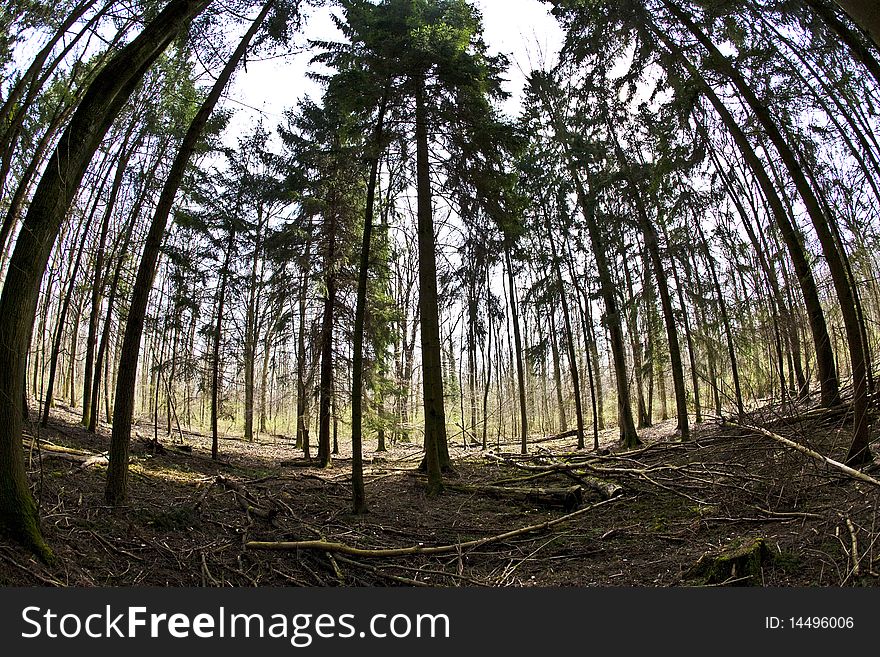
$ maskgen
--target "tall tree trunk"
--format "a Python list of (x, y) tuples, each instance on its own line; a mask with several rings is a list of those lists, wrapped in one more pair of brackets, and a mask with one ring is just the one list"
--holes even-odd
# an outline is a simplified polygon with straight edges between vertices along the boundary
[[(793, 149), (772, 117), (766, 104), (760, 101), (743, 76), (710, 40), (678, 6), (668, 0), (662, 0), (665, 6), (685, 26), (710, 54), (712, 64), (728, 77), (752, 111), (777, 151), (788, 172), (809, 215), (817, 235), (830, 272), (842, 314), (849, 349), (853, 383), (853, 437), (845, 462), (851, 466), (868, 462), (871, 458), (868, 424), (868, 394), (866, 357), (863, 348), (861, 327), (857, 315), (855, 293), (846, 270), (845, 255), (834, 237), (830, 224), (833, 220), (823, 210)], [(859, 2), (847, 2), (851, 9), (867, 9), (868, 4)], [(872, 35), (876, 42), (879, 32)]]
[(274, 2), (269, 0), (242, 39), (221, 72), (208, 95), (192, 120), (178, 150), (159, 198), (148, 232), (132, 294), (128, 317), (122, 342), (114, 403), (113, 424), (105, 499), (111, 505), (121, 504), (126, 498), (128, 485), (128, 461), (138, 359), (145, 315), (157, 262), (171, 209), (191, 157), (218, 100)]
[[(880, 85), (880, 64), (870, 46), (866, 44), (859, 34), (842, 20), (835, 9), (832, 3), (826, 0), (807, 0), (806, 4), (815, 12), (849, 49), (856, 60), (863, 64), (871, 74), (877, 84)], [(870, 8), (872, 13), (876, 13), (876, 5)], [(847, 2), (836, 3), (845, 8)], [(863, 5), (873, 5), (873, 3), (865, 1)], [(880, 30), (876, 33), (880, 36)]]
[[(16, 188), (8, 204), (0, 231), (0, 274), (5, 270), (8, 241), (11, 237), (22, 207), (35, 181), (34, 177), (43, 161), (46, 152), (56, 135), (75, 109), (74, 105), (65, 105), (59, 102), (47, 126), (33, 150), (26, 167), (17, 182)], [(67, 93), (73, 93), (68, 86)]]
[[(55, 47), (65, 37), (67, 32), (94, 4), (94, 0), (88, 0), (74, 7), (72, 11), (37, 55), (24, 73), (9, 91), (0, 109), (0, 125), (2, 129), (0, 136), (0, 200), (4, 197), (3, 181), (7, 178), (19, 140), (25, 127), (25, 120), (43, 85), (75, 42), (87, 31), (93, 27), (99, 16), (103, 15), (109, 5), (91, 19), (80, 33), (66, 45), (62, 54), (53, 61), (45, 72), (41, 75), (44, 64)], [(21, 179), (20, 185), (28, 185), (28, 179)], [(99, 57), (94, 66), (100, 66), (101, 57)], [(59, 104), (66, 101), (59, 99)]]
[(79, 244), (71, 272), (67, 291), (64, 297), (59, 311), (56, 328), (53, 339), (49, 365), (49, 373), (44, 395), (41, 426), (46, 427), (48, 423), (50, 409), (53, 403), (54, 385), (61, 346), (67, 316), (78, 279), (79, 270), (85, 248), (85, 242), (96, 213), (99, 193), (97, 194), (92, 210), (83, 228)]
[(139, 215), (138, 211), (151, 191), (160, 165), (171, 140), (167, 135), (157, 150), (156, 158), (145, 179), (136, 201), (133, 206), (135, 209), (132, 213), (127, 225), (124, 229), (124, 234), (117, 255), (117, 261), (109, 288), (107, 304), (106, 317), (97, 349), (93, 373), (93, 379), (90, 392), (90, 413), (87, 425), (87, 431), (94, 434), (97, 428), (100, 397), (100, 389), (102, 366), (110, 360), (105, 361), (112, 325), (112, 318), (123, 267), (126, 261), (125, 255), (130, 245)]
[(740, 419), (745, 412), (740, 381), (738, 360), (734, 344), (733, 332), (727, 307), (716, 269), (714, 260), (709, 250), (708, 244), (699, 221), (694, 222), (699, 239), (717, 301), (719, 312), (724, 330), (734, 388), (734, 392), (737, 415)]
[(331, 411), (334, 383), (334, 319), (337, 300), (336, 246), (337, 234), (337, 208), (331, 207), (328, 212), (326, 233), (327, 247), (324, 263), (325, 275), (325, 294), (322, 318), (319, 399), (318, 461), (320, 467), (329, 467), (331, 462)]
[(679, 277), (678, 270), (675, 264), (675, 259), (671, 257), (670, 262), (680, 306), (682, 310), (682, 316), (686, 342), (688, 349), (689, 361), (691, 373), (691, 381), (694, 398), (695, 422), (699, 424), (702, 422), (702, 411), (699, 387), (699, 378), (696, 360), (695, 348), (688, 317), (687, 307), (684, 299), (681, 282)]
[(819, 296), (817, 285), (808, 261), (803, 236), (792, 222), (775, 187), (768, 174), (766, 166), (757, 155), (742, 128), (712, 88), (674, 42), (658, 29), (654, 31), (669, 50), (687, 69), (715, 110), (743, 156), (760, 187), (785, 244), (797, 276), (807, 313), (817, 361), (817, 371), (821, 389), (821, 404), (829, 408), (839, 402), (839, 387), (833, 349)]
[(59, 229), (95, 151), (127, 100), (148, 69), (190, 19), (205, 7), (210, 0), (172, 0), (147, 26), (142, 33), (120, 51), (94, 79), (73, 117), (36, 189), (13, 253), (0, 301), (0, 525), (5, 533), (25, 544), (44, 559), (51, 559), (52, 555), (39, 530), (37, 508), (28, 488), (21, 443), (22, 420), (20, 402), (25, 394), (22, 388), (28, 342), (33, 324), (41, 280)]
[(876, 4), (873, 0), (834, 0), (868, 36), (873, 43), (876, 49), (880, 49), (880, 14), (878, 14)]
[(492, 374), (492, 340), (494, 325), (494, 317), (491, 307), (491, 302), (492, 294), (490, 286), (490, 268), (488, 263), (485, 269), (485, 287), (487, 298), (488, 329), (486, 333), (486, 347), (484, 351), (484, 373), (482, 405), (482, 414), (483, 420), (481, 445), (484, 452), (488, 447), (488, 406), (489, 396)]
[(308, 414), (309, 401), (306, 380), (306, 307), (311, 258), (311, 237), (309, 236), (306, 241), (304, 254), (301, 264), (302, 274), (301, 278), (298, 304), (299, 308), (299, 321), (297, 341), (297, 435), (296, 442), (299, 447), (303, 449), (305, 458), (311, 459)]
[[(760, 268), (764, 273), (774, 303), (782, 319), (787, 341), (791, 348), (792, 364), (798, 383), (798, 388), (801, 393), (806, 393), (806, 381), (800, 363), (801, 356), (800, 341), (792, 313), (782, 294), (775, 268), (771, 266), (767, 258), (767, 250), (752, 225), (752, 220), (742, 203), (736, 187), (727, 172), (728, 167), (723, 166), (716, 150), (707, 139), (709, 147), (709, 154), (727, 192), (728, 196), (734, 204), (742, 220), (742, 225), (746, 232), (757, 256)], [(752, 215), (757, 217), (757, 209), (752, 205)]]
[(416, 163), (419, 275), (419, 305), (421, 320), (422, 374), (425, 433), (424, 441), (425, 455), (422, 466), (428, 477), (428, 495), (438, 495), (443, 489), (441, 467), (452, 467), (447, 455), (445, 461), (441, 455), (446, 445), (446, 422), (444, 405), (436, 264), (436, 245), (434, 231), (428, 137), (428, 117), (425, 95), (425, 76), (421, 75), (413, 79), (416, 108)]
[[(661, 257), (658, 232), (648, 213), (644, 200), (632, 177), (627, 176), (630, 197), (635, 205), (638, 222), (652, 267), (655, 280), (660, 298), (666, 331), (676, 402), (677, 430), (682, 440), (689, 439), (689, 427), (683, 369), (677, 328), (668, 285), (668, 280)], [(626, 156), (618, 141), (610, 120), (605, 119), (613, 137), (616, 154), (622, 168), (628, 170), (629, 164)], [(647, 280), (648, 276), (647, 270), (645, 274)]]
[(553, 373), (556, 396), (558, 419), (558, 432), (561, 433), (567, 431), (567, 420), (563, 392), (560, 362), (560, 356), (555, 315), (555, 309), (550, 308), (548, 311), (550, 322), (550, 336), (551, 352), (553, 363)]
[(589, 198), (578, 170), (571, 155), (567, 129), (560, 120), (546, 94), (546, 90), (541, 89), (543, 102), (562, 146), (569, 175), (574, 183), (577, 200), (586, 225), (599, 277), (600, 292), (605, 304), (605, 320), (608, 330), (617, 386), (620, 445), (626, 448), (632, 448), (641, 444), (633, 419), (631, 406), (624, 341), (614, 284), (606, 252), (606, 244), (595, 218), (594, 202)]
[(628, 326), (628, 332), (633, 364), (633, 373), (636, 395), (637, 428), (642, 429), (651, 426), (651, 422), (648, 416), (644, 393), (644, 367), (642, 359), (640, 336), (644, 332), (639, 328), (638, 317), (638, 307), (635, 296), (631, 273), (628, 263), (630, 259), (625, 252), (622, 245), (618, 244), (623, 265), (624, 280), (626, 284), (626, 297), (622, 299), (624, 307), (628, 307), (628, 311), (625, 316)]
[(390, 82), (385, 88), (379, 105), (378, 114), (370, 145), (371, 150), (369, 154), (370, 170), (367, 190), (357, 292), (353, 334), (352, 377), (352, 394), (351, 403), (352, 425), (351, 431), (352, 449), (352, 466), (353, 514), (367, 514), (368, 508), (366, 500), (363, 477), (362, 415), (363, 395), (363, 345), (371, 246), (378, 174), (384, 136), (384, 124), (390, 89)]
[(234, 248), (236, 234), (234, 230), (230, 230), (228, 235), (223, 265), (220, 273), (221, 277), (217, 295), (217, 308), (214, 328), (211, 367), (211, 400), (210, 419), (212, 443), (211, 452), (213, 460), (217, 460), (219, 452), (219, 434), (218, 427), (219, 405), (220, 375), (220, 353), (222, 341), (222, 331), (227, 287), (232, 255)]
[(80, 297), (75, 309), (75, 313), (72, 325), (68, 374), (68, 390), (69, 404), (71, 409), (75, 409), (78, 403), (77, 396), (76, 385), (77, 363), (78, 353), (79, 333), (78, 328), (81, 322), (83, 309), (85, 301), (84, 297)]
[[(549, 214), (545, 209), (543, 213), (547, 232), (547, 240), (550, 246), (556, 285), (563, 313), (564, 327), (568, 353), (569, 367), (574, 394), (578, 449), (583, 449), (585, 445), (583, 411), (582, 406), (580, 376), (575, 348), (575, 342), (568, 302), (564, 286), (556, 243)], [(594, 432), (596, 423), (594, 421)]]
[(94, 268), (92, 280), (91, 301), (84, 367), (82, 425), (88, 426), (91, 413), (91, 392), (99, 316), (102, 303), (102, 289), (106, 283), (104, 268), (105, 249), (109, 231), (109, 225), (129, 160), (142, 141), (138, 138), (132, 147), (128, 149), (128, 141), (136, 121), (133, 121), (123, 141), (110, 194), (100, 227), (98, 243), (95, 251)]
[(272, 353), (271, 345), (276, 333), (274, 325), (276, 320), (275, 316), (269, 318), (270, 323), (270, 327), (266, 333), (263, 354), (260, 377), (260, 401), (258, 431), (262, 433), (268, 433), (268, 424), (267, 399), (270, 357)]
[(515, 284), (510, 253), (510, 246), (505, 241), (504, 254), (508, 279), (509, 300), (511, 317), (513, 328), (515, 359), (517, 374), (519, 406), (520, 414), (521, 450), (522, 455), (527, 453), (528, 433), (528, 421), (522, 340), (519, 317), (517, 310)]

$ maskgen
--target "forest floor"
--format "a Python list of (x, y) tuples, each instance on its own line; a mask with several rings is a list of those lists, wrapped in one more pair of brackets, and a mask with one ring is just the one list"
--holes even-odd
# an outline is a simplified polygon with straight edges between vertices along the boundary
[[(211, 461), (209, 438), (194, 433), (164, 440), (159, 454), (143, 439), (132, 440), (129, 505), (114, 509), (103, 503), (108, 433), (88, 434), (77, 423), (75, 414), (62, 407), (55, 409), (48, 428), (26, 434), (25, 455), (35, 496), (39, 500), (44, 533), (58, 558), (53, 566), (41, 564), (15, 543), (0, 541), (0, 584), (8, 586), (486, 586), (613, 586), (646, 587), (741, 585), (774, 586), (872, 586), (880, 583), (880, 550), (877, 511), (880, 486), (859, 480), (757, 432), (715, 420), (695, 425), (691, 442), (678, 442), (670, 421), (641, 432), (643, 447), (625, 452), (616, 447), (616, 430), (601, 433), (600, 451), (576, 450), (575, 439), (538, 440), (524, 457), (516, 444), (496, 446), (489, 450), (451, 446), (456, 471), (446, 475), (447, 488), (441, 497), (427, 498), (417, 467), (422, 456), (418, 443), (397, 444), (384, 453), (366, 453), (365, 480), (370, 513), (351, 515), (350, 461), (342, 453), (327, 470), (308, 466), (287, 439), (263, 435), (257, 442), (221, 439), (219, 461)], [(845, 455), (851, 427), (842, 413), (818, 414), (802, 409), (782, 420), (768, 409), (750, 420), (839, 461)], [(246, 543), (326, 540), (359, 549), (443, 547), (436, 555), (418, 551), (388, 556), (316, 549), (262, 550)], [(479, 486), (503, 488), (581, 489), (584, 498), (553, 507), (537, 493), (519, 500)], [(862, 470), (876, 476), (877, 462)], [(152, 427), (139, 427), (139, 433), (152, 435)]]

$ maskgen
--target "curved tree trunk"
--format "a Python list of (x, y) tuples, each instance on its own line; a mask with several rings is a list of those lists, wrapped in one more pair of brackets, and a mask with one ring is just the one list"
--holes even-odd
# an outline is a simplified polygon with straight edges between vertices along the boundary
[(742, 128), (709, 84), (676, 44), (662, 32), (652, 26), (656, 34), (673, 55), (689, 72), (713, 107), (732, 137), (759, 185), (782, 237), (796, 273), (807, 313), (817, 361), (817, 373), (821, 389), (821, 404), (829, 408), (839, 403), (839, 385), (833, 349), (820, 299), (817, 285), (808, 261), (803, 237), (788, 215), (764, 164), (756, 153)]
[(868, 36), (871, 40), (876, 48), (880, 49), (880, 13), (877, 9), (877, 5), (875, 0), (835, 0), (836, 2)]
[(105, 499), (111, 505), (121, 504), (127, 496), (128, 458), (138, 360), (144, 319), (160, 249), (173, 203), (192, 154), (203, 133), (206, 124), (215, 106), (238, 64), (248, 49), (251, 40), (261, 25), (274, 1), (269, 0), (240, 42), (190, 124), (172, 165), (161, 193), (150, 225), (135, 282), (120, 354), (113, 414), (113, 424)]
[[(708, 51), (713, 65), (731, 81), (754, 114), (778, 153), (788, 172), (809, 215), (817, 235), (830, 272), (841, 311), (849, 350), (853, 384), (853, 405), (854, 419), (853, 436), (846, 463), (851, 466), (869, 461), (871, 457), (869, 446), (867, 365), (863, 345), (861, 328), (856, 309), (857, 299), (846, 268), (846, 258), (831, 229), (832, 217), (827, 216), (807, 178), (797, 155), (774, 120), (767, 105), (760, 101), (743, 76), (719, 50), (711, 40), (678, 6), (668, 0), (662, 1), (670, 11)], [(860, 1), (845, 3), (866, 11), (869, 5)], [(873, 18), (877, 23), (880, 28), (880, 18)]]
[(0, 525), (6, 533), (23, 542), (44, 558), (51, 558), (51, 552), (43, 539), (38, 526), (37, 508), (28, 488), (21, 446), (22, 417), (20, 403), (24, 395), (23, 389), (25, 361), (41, 280), (60, 227), (92, 157), (107, 131), (150, 66), (189, 21), (208, 4), (210, 0), (172, 0), (142, 32), (113, 58), (94, 79), (73, 117), (37, 187), (12, 256), (0, 303)]

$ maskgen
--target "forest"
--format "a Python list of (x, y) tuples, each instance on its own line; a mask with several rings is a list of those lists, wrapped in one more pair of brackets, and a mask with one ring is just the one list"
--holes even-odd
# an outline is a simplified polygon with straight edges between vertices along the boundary
[[(533, 50), (529, 71), (487, 39), (481, 7), (496, 0), (8, 0), (0, 9), (0, 583), (9, 586), (875, 586), (880, 578), (878, 375), (880, 328), (880, 16), (863, 0), (532, 0), (559, 25), (559, 52)], [(234, 91), (256, 62), (283, 60), (304, 51), (315, 94), (303, 93), (281, 114), (243, 122)], [(272, 82), (279, 90), (300, 84), (292, 73)], [(323, 16), (334, 28), (318, 35), (309, 26)], [(510, 80), (523, 81), (512, 113)]]

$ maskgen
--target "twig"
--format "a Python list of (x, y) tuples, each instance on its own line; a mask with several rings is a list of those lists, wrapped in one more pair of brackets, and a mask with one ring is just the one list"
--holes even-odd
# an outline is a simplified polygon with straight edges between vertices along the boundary
[(448, 545), (428, 547), (418, 545), (402, 548), (378, 549), (363, 549), (340, 543), (321, 541), (277, 542), (263, 542), (253, 541), (245, 543), (245, 547), (250, 549), (279, 550), (285, 551), (290, 550), (313, 549), (367, 558), (395, 557), (420, 554), (429, 555), (446, 554), (499, 542), (518, 536), (544, 530), (569, 521), (596, 508), (623, 498), (619, 496), (611, 499), (601, 501), (557, 519), (521, 528), (493, 536), (466, 542)]
[(853, 524), (849, 516), (846, 516), (845, 521), (851, 537), (851, 547), (852, 545), (851, 559), (853, 564), (851, 574), (855, 577), (860, 577), (860, 566), (859, 564), (860, 560), (856, 532)]
[(112, 542), (93, 531), (87, 532), (92, 535), (99, 542), (107, 548), (120, 555), (135, 559), (135, 560), (143, 562), (143, 558), (139, 556), (120, 548), (116, 547)]
[(342, 556), (338, 556), (339, 560), (344, 562), (367, 570), (380, 577), (402, 584), (420, 587), (432, 587), (433, 585), (413, 579), (390, 574), (385, 572), (374, 566), (360, 562)]
[(516, 570), (520, 566), (524, 563), (531, 560), (537, 553), (551, 543), (559, 539), (561, 536), (553, 536), (531, 552), (525, 557), (521, 559), (514, 565), (506, 569), (500, 578), (495, 583), (496, 586), (504, 586), (506, 581), (509, 581)]
[(202, 587), (208, 587), (207, 581), (210, 580), (214, 586), (219, 586), (219, 584), (213, 576), (210, 571), (207, 565), (206, 561), (205, 552), (200, 552), (201, 559), (201, 563)]
[(735, 425), (758, 433), (781, 443), (817, 460), (821, 461), (845, 473), (851, 477), (864, 482), (880, 487), (880, 481), (846, 465), (823, 455), (782, 436), (762, 428), (749, 425)]
[(326, 555), (334, 571), (335, 575), (341, 586), (345, 584), (345, 577), (334, 556), (331, 552), (327, 552)]
[(776, 517), (795, 518), (803, 518), (822, 519), (825, 517), (819, 514), (803, 512), (777, 512), (754, 505), (749, 505), (754, 509), (764, 514)]
[(24, 566), (16, 561), (8, 555), (3, 555), (8, 562), (22, 570), (32, 577), (35, 578), (44, 584), (57, 587), (66, 587), (67, 585), (60, 581), (51, 577), (44, 576), (39, 573)]

